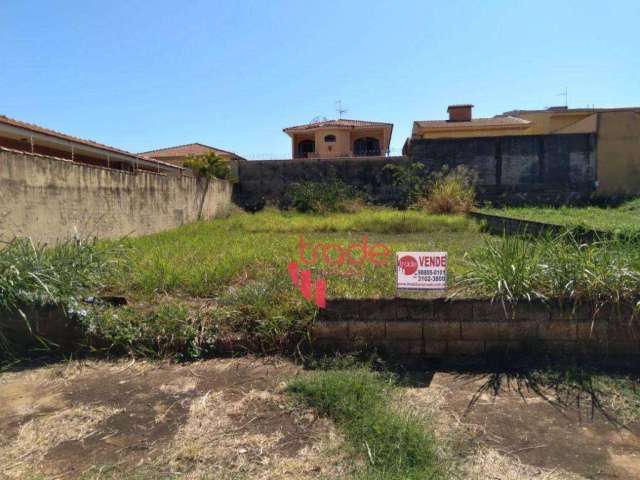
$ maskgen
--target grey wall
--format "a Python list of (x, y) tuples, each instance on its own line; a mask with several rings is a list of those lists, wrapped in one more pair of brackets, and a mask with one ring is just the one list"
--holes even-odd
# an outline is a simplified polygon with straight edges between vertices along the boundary
[[(34, 240), (51, 242), (71, 236), (75, 233), (109, 238), (158, 232), (197, 220), (206, 186), (205, 182), (186, 176), (169, 176), (151, 173), (132, 173), (81, 164), (54, 158), (0, 149), (0, 241), (19, 236), (31, 236)], [(208, 187), (202, 206), (202, 218), (210, 218), (228, 213), (231, 203), (231, 185), (224, 180), (213, 180)]]
[(430, 140), (413, 140), (409, 157), (389, 157), (256, 161), (244, 162), (239, 165), (239, 182), (234, 191), (234, 198), (241, 206), (262, 197), (271, 202), (278, 202), (289, 185), (294, 182), (315, 181), (322, 182), (334, 174), (346, 183), (354, 186), (367, 193), (374, 202), (385, 203), (392, 194), (388, 176), (380, 173), (387, 163), (402, 164), (419, 162), (425, 165), (425, 175), (446, 165), (452, 168), (463, 164), (476, 171), (479, 201), (487, 200), (502, 203), (515, 203), (528, 202), (551, 203), (578, 201), (588, 198), (594, 190), (596, 177), (595, 134), (568, 134), (563, 135), (549, 135)]

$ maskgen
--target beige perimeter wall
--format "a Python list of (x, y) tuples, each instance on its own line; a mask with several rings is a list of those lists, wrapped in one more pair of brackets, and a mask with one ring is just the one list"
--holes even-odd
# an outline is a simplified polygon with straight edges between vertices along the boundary
[[(83, 236), (90, 235), (109, 238), (154, 233), (197, 220), (206, 184), (192, 177), (168, 176), (146, 173), (135, 174), (78, 164), (63, 160), (5, 150), (0, 150), (0, 239), (6, 240), (18, 236), (31, 236), (34, 240), (52, 242), (73, 236), (76, 231)], [(202, 205), (202, 216), (207, 219), (227, 214), (231, 204), (231, 185), (225, 181), (212, 179)]]

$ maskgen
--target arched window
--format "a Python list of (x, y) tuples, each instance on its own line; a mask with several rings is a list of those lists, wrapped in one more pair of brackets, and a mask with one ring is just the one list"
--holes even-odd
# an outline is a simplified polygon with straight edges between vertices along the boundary
[(324, 138), (325, 143), (332, 143), (336, 142), (336, 136), (332, 134), (328, 134), (330, 135), (326, 135)]
[(354, 141), (353, 151), (354, 155), (359, 156), (380, 156), (380, 147), (379, 140), (375, 138), (371, 137), (362, 137), (364, 138), (359, 138)]
[(302, 140), (302, 141), (298, 143), (297, 152), (299, 157), (305, 158), (307, 157), (309, 153), (311, 153), (315, 152), (315, 142), (312, 140)]

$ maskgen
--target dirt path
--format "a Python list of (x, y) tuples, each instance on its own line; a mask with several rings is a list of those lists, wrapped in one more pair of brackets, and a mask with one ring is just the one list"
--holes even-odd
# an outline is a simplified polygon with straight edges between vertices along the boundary
[(180, 473), (188, 473), (190, 478), (240, 478), (313, 478), (321, 474), (331, 479), (341, 472), (337, 462), (331, 461), (332, 451), (340, 441), (328, 421), (316, 418), (313, 412), (294, 408), (281, 391), (282, 383), (299, 372), (292, 364), (274, 359), (260, 360), (245, 358), (230, 360), (214, 360), (187, 365), (141, 362), (107, 362), (69, 363), (0, 376), (0, 478), (27, 478), (38, 473), (46, 478), (119, 478), (137, 475), (144, 478), (172, 478)]

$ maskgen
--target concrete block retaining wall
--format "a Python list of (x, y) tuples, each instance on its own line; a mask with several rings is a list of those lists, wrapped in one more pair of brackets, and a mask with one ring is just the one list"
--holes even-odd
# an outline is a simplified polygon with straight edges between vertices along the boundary
[(635, 318), (632, 304), (608, 305), (598, 309), (590, 305), (561, 305), (556, 302), (545, 304), (541, 302), (525, 303), (503, 307), (502, 303), (483, 300), (462, 300), (452, 301), (397, 298), (378, 300), (336, 300), (328, 302), (326, 310), (322, 310), (312, 332), (314, 344), (320, 350), (352, 350), (362, 347), (380, 347), (389, 352), (402, 355), (419, 355), (429, 357), (450, 357), (485, 354), (495, 350), (514, 350), (531, 347), (557, 354), (632, 356), (640, 355), (640, 329)]

